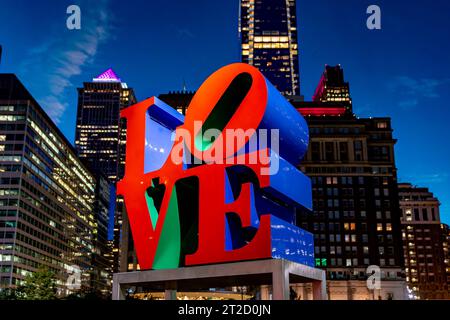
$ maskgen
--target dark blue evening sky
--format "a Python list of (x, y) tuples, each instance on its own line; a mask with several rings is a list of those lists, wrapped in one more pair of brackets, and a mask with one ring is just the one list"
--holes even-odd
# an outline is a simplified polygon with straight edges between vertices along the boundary
[[(35, 97), (49, 113), (69, 139), (73, 142), (77, 99), (76, 88), (110, 67), (135, 90), (139, 99), (182, 88), (184, 81), (189, 90), (195, 90), (211, 72), (226, 64), (239, 61), (238, 22), (239, 0), (162, 0), (140, 1), (134, 0), (62, 1), (0, 0), (0, 43), (5, 48), (0, 72), (16, 73)], [(362, 117), (392, 116), (397, 144), (396, 157), (400, 180), (428, 187), (442, 200), (441, 215), (445, 222), (450, 223), (450, 155), (448, 127), (450, 92), (450, 0), (423, 1), (389, 0), (298, 0), (301, 82), (301, 89), (306, 98), (310, 98), (323, 70), (324, 64), (341, 64), (350, 83), (355, 113)], [(66, 8), (71, 4), (78, 4), (82, 11), (82, 30), (70, 32), (66, 27)], [(371, 31), (366, 28), (366, 8), (373, 3), (382, 8), (382, 31)]]

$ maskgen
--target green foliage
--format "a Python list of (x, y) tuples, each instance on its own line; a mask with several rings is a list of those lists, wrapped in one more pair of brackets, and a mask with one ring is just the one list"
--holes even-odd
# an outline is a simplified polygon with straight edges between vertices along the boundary
[(48, 268), (41, 267), (37, 272), (31, 273), (26, 276), (23, 284), (18, 287), (15, 291), (15, 295), (17, 299), (24, 300), (53, 300), (57, 298), (57, 293), (56, 280), (55, 273), (47, 269)]
[(0, 289), (0, 300), (15, 300), (17, 299), (16, 292), (15, 290), (8, 288), (3, 288), (5, 289)]
[(111, 296), (106, 296), (99, 291), (88, 287), (84, 287), (64, 297), (58, 295), (58, 290), (56, 282), (57, 278), (55, 273), (44, 267), (40, 267), (36, 272), (27, 274), (22, 284), (15, 289), (9, 288), (0, 289), (0, 300), (53, 300), (57, 299), (72, 300), (109, 300)]

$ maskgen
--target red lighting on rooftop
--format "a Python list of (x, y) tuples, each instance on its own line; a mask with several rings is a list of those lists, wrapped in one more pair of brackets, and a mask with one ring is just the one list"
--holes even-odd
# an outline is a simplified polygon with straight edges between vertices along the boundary
[(331, 107), (327, 108), (321, 107), (308, 107), (306, 108), (298, 108), (297, 110), (304, 116), (339, 116), (344, 115), (346, 111), (346, 107)]

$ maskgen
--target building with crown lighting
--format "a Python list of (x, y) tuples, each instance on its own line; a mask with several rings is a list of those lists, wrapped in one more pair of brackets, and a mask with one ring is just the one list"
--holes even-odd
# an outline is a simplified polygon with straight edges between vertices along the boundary
[(344, 105), (351, 110), (352, 102), (350, 95), (349, 83), (344, 80), (344, 72), (340, 65), (334, 66), (330, 66), (326, 65), (323, 73), (321, 77), (318, 85), (315, 90), (312, 100), (315, 102), (330, 103), (339, 103)]
[[(76, 149), (80, 159), (87, 163), (96, 176), (105, 176), (108, 180), (112, 189), (116, 181), (123, 175), (125, 159), (126, 125), (120, 118), (120, 110), (137, 102), (133, 89), (128, 87), (115, 73), (112, 69), (108, 69), (90, 82), (85, 82), (82, 88), (78, 88), (78, 104), (76, 124), (75, 143)], [(122, 199), (110, 199), (117, 204), (111, 210), (116, 212), (114, 216), (110, 213), (109, 219), (114, 219), (114, 230), (109, 233), (109, 240), (113, 242), (107, 244), (112, 247), (113, 253), (112, 270), (116, 272), (119, 268), (120, 250), (120, 243), (122, 235), (122, 224), (124, 219)], [(114, 195), (115, 191), (104, 191), (102, 193), (109, 192)]]
[(126, 131), (120, 122), (120, 111), (127, 106), (134, 104), (136, 100), (133, 89), (127, 87), (126, 83), (121, 81), (111, 68), (97, 77), (91, 82), (85, 82), (82, 88), (78, 88), (78, 104), (76, 124), (75, 145), (80, 158), (90, 165), (94, 173), (100, 173), (106, 176), (111, 182), (115, 182), (123, 172), (124, 156), (124, 145), (126, 138)]

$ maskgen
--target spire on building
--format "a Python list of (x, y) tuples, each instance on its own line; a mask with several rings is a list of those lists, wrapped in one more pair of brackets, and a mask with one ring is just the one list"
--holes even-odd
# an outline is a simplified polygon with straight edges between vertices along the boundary
[(182, 92), (185, 93), (187, 92), (187, 87), (185, 79), (183, 77), (183, 87)]

